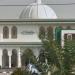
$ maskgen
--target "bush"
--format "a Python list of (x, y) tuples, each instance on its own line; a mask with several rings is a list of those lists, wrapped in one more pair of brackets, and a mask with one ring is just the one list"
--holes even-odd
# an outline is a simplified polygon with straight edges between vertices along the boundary
[(11, 75), (23, 75), (23, 70), (22, 72), (21, 68), (17, 68)]
[(31, 73), (26, 70), (22, 70), (21, 68), (17, 68), (11, 75), (31, 75)]
[(26, 70), (24, 70), (23, 73), (23, 75), (32, 75), (31, 72), (30, 72)]

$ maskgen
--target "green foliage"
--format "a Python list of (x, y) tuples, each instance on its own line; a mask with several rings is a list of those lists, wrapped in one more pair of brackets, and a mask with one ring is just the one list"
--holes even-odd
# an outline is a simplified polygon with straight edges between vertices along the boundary
[(39, 56), (39, 61), (42, 63), (46, 62), (45, 61), (45, 55), (44, 50), (41, 49)]
[(17, 68), (11, 75), (31, 75), (31, 73), (26, 70), (22, 70), (21, 68)]
[(29, 62), (34, 64), (35, 62), (36, 64), (36, 58), (33, 53), (31, 49), (28, 49), (24, 51), (22, 56), (23, 64), (26, 64), (26, 66)]
[[(73, 67), (75, 64), (75, 41), (73, 40), (71, 40), (65, 41), (65, 45), (63, 50), (59, 41), (60, 40), (62, 39), (60, 39), (61, 37), (60, 33), (61, 35), (61, 28), (58, 28), (57, 33), (59, 34), (55, 37), (57, 38), (54, 42), (53, 37), (53, 31), (52, 27), (48, 27), (46, 32), (44, 33), (48, 33), (44, 36), (46, 37), (41, 39), (43, 44), (43, 48), (44, 50), (43, 51), (45, 52), (41, 53), (40, 54), (41, 61), (40, 59), (39, 61), (42, 62), (41, 60), (44, 59), (44, 60), (47, 59), (48, 60), (47, 64), (52, 66), (50, 66), (51, 70), (50, 70), (52, 74), (53, 75), (71, 75), (71, 73), (74, 67)], [(55, 66), (59, 69), (56, 71), (51, 71), (53, 70), (52, 67)], [(42, 70), (44, 67), (41, 66)], [(42, 32), (40, 35), (41, 37)], [(44, 61), (43, 63), (45, 63)]]
[[(65, 46), (64, 49), (62, 49), (60, 44), (55, 41), (53, 41), (53, 29), (50, 27), (48, 27), (47, 30), (47, 32), (44, 32), (48, 34), (44, 36), (46, 37), (45, 40), (42, 38), (43, 42), (42, 40), (43, 44), (44, 52), (40, 54), (40, 58), (42, 59), (43, 57), (44, 61), (46, 57), (48, 61), (49, 66), (50, 65), (55, 65), (60, 69), (56, 72), (52, 73), (52, 75), (71, 75), (71, 73), (72, 69), (75, 64), (75, 44), (74, 40), (70, 41), (72, 40), (69, 40), (65, 42)], [(57, 37), (58, 39), (61, 32), (61, 28), (60, 27), (57, 31), (57, 33), (59, 33), (59, 35), (57, 35)]]
[(64, 56), (63, 64), (64, 68), (66, 72), (65, 71), (66, 75), (68, 75), (66, 74), (71, 75), (71, 71), (72, 72), (74, 67), (73, 67), (75, 64), (75, 49), (74, 44), (75, 46), (75, 41), (71, 40), (66, 40), (64, 49), (64, 53), (63, 58)]
[(46, 35), (48, 40), (51, 41), (53, 41), (53, 29), (50, 25), (47, 29), (47, 35)]
[(51, 74), (52, 75), (61, 75), (60, 69), (59, 71), (57, 71)]
[[(41, 68), (42, 68), (42, 72), (44, 72), (46, 68), (44, 67), (44, 65), (42, 64), (47, 63), (48, 67), (47, 69), (49, 68), (49, 65), (51, 65), (50, 68), (54, 65), (59, 66), (59, 60), (58, 60), (58, 57), (56, 53), (57, 50), (56, 50), (56, 47), (54, 47), (54, 45), (55, 44), (53, 40), (53, 28), (50, 26), (47, 28), (47, 32), (44, 33), (48, 33), (46, 34), (44, 39), (42, 39), (43, 47), (44, 49), (42, 53), (41, 52), (39, 57), (40, 57), (39, 59), (41, 59), (41, 60), (39, 60), (42, 63)], [(45, 62), (45, 59), (47, 59), (48, 62)], [(43, 59), (43, 60), (42, 60)]]
[(11, 75), (23, 75), (23, 70), (22, 72), (21, 68), (17, 68)]
[(41, 40), (45, 38), (45, 29), (42, 25), (39, 30), (39, 37)]
[(23, 75), (32, 75), (31, 72), (29, 72), (25, 70), (23, 71)]

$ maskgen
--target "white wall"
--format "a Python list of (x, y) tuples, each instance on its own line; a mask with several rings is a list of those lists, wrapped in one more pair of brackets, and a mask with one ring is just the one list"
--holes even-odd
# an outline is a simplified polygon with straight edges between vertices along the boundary
[[(39, 29), (38, 25), (0, 25), (0, 42), (40, 42), (39, 38), (38, 37)], [(9, 28), (9, 38), (7, 39), (3, 39), (3, 28), (4, 26), (8, 26)], [(11, 28), (14, 26), (18, 27), (17, 28), (17, 39), (12, 39), (11, 36)]]

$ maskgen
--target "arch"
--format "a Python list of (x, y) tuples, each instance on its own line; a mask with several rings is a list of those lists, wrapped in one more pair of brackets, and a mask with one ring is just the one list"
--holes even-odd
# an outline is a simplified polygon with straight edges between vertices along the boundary
[(3, 29), (3, 38), (9, 38), (9, 29), (6, 25)]
[(45, 50), (41, 49), (39, 53), (39, 56), (38, 57), (40, 62), (43, 62), (41, 63), (45, 62)]
[(75, 34), (72, 34), (72, 40), (75, 40)]
[(11, 60), (12, 58), (11, 63), (12, 68), (13, 67), (17, 67), (17, 51), (18, 50), (14, 49), (13, 48), (12, 53)]
[(11, 30), (11, 37), (13, 38), (17, 38), (17, 27), (15, 26), (13, 26)]
[(53, 40), (53, 28), (54, 27), (51, 26), (47, 27), (47, 35), (46, 35), (48, 39)]
[(71, 29), (71, 26), (67, 26), (66, 29)]
[(41, 26), (39, 29), (39, 37), (40, 39), (44, 39), (45, 37), (45, 33), (46, 35), (44, 26)]
[(8, 68), (9, 66), (9, 59), (7, 49), (4, 49), (3, 51), (2, 62), (2, 67), (4, 68)]
[(28, 48), (27, 49), (26, 48), (21, 56), (21, 60), (22, 66), (27, 66), (28, 63), (34, 63), (34, 60), (36, 60), (36, 58), (32, 50), (33, 49)]

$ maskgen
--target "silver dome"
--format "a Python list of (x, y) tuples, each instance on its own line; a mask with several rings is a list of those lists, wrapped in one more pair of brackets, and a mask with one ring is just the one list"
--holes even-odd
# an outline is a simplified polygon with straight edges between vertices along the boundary
[(53, 11), (53, 9), (46, 5), (42, 5), (41, 2), (41, 0), (37, 0), (37, 2), (32, 4), (28, 6), (26, 6), (28, 7), (24, 9), (21, 13), (19, 18), (22, 19), (57, 19), (56, 13)]

